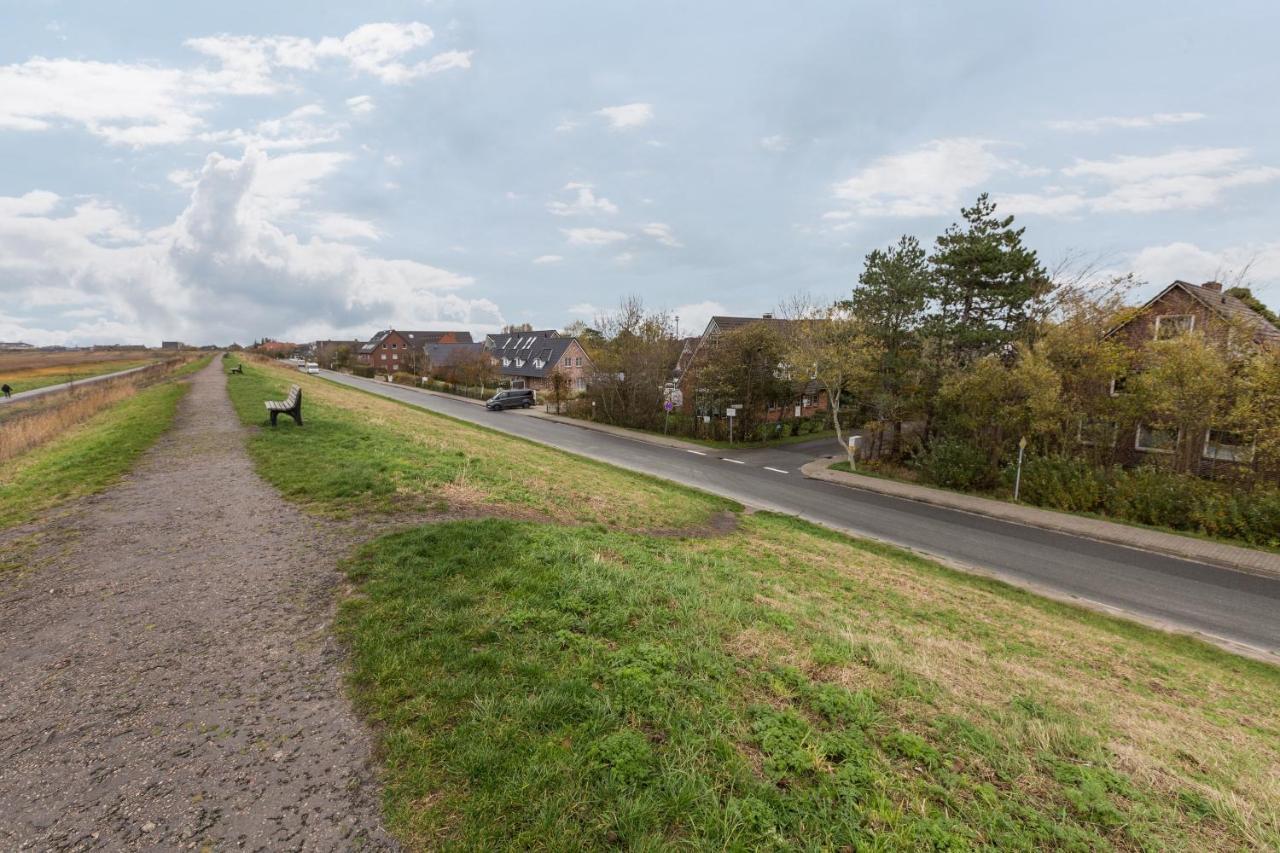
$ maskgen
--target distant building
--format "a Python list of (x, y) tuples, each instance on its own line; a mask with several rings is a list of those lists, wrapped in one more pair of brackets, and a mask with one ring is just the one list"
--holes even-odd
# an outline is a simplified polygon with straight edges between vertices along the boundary
[(423, 347), (430, 344), (453, 343), (472, 343), (472, 337), (468, 331), (408, 331), (389, 329), (380, 331), (360, 347), (357, 353), (357, 363), (388, 373), (401, 372), (419, 373), (424, 363)]
[(14, 351), (36, 349), (33, 345), (23, 342), (18, 341), (16, 342), (0, 342), (0, 351)]
[(179, 350), (185, 348), (186, 345), (182, 342), (178, 341), (162, 341), (161, 346), (161, 350)]
[(560, 336), (556, 330), (540, 330), (486, 336), (485, 346), (499, 374), (515, 388), (550, 389), (553, 375), (559, 373), (566, 377), (570, 392), (584, 391), (594, 366), (577, 338)]

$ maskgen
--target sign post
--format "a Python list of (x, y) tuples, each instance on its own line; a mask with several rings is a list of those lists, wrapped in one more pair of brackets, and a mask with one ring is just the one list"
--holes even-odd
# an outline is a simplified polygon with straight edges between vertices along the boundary
[(1014, 502), (1019, 500), (1021, 470), (1023, 462), (1024, 452), (1028, 442), (1025, 436), (1021, 436), (1019, 443), (1019, 449), (1015, 479), (1015, 487), (1013, 497)]
[(673, 402), (669, 399), (664, 402), (663, 406), (665, 414), (664, 417), (664, 435), (666, 435), (668, 431), (669, 417), (673, 407)]
[(862, 436), (858, 435), (852, 435), (848, 437), (847, 450), (848, 459), (851, 471), (856, 471), (856, 458), (860, 449), (862, 441)]
[(736, 407), (731, 406), (726, 409), (726, 414), (729, 419), (729, 442), (732, 447), (733, 441), (733, 434), (734, 420), (736, 413)]

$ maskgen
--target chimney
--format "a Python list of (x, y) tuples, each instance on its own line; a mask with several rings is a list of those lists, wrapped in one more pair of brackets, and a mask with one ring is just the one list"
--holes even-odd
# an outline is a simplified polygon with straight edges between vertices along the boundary
[(762, 319), (769, 320), (773, 319), (773, 315), (770, 311), (769, 313), (765, 313), (762, 315)]
[(1203, 289), (1215, 292), (1221, 292), (1223, 287), (1221, 283), (1216, 281), (1206, 281), (1201, 286)]

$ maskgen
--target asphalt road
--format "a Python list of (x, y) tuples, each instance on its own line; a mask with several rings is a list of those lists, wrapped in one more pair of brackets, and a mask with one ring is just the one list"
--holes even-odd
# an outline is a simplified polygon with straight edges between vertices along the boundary
[(467, 401), (326, 371), (325, 378), (596, 459), (712, 492), (760, 508), (796, 515), (814, 522), (910, 548), (1058, 598), (1076, 601), (1176, 630), (1197, 633), (1269, 656), (1280, 655), (1280, 579), (1232, 570), (804, 478), (798, 468), (821, 454), (838, 452), (839, 446), (813, 443), (742, 452), (706, 449), (694, 453), (514, 412), (489, 412)]

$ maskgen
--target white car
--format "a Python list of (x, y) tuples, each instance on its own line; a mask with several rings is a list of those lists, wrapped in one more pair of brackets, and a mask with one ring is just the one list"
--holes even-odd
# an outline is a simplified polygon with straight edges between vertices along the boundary
[(321, 372), (318, 363), (314, 362), (307, 362), (302, 369), (308, 374), (313, 375), (317, 375)]

